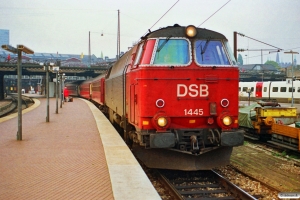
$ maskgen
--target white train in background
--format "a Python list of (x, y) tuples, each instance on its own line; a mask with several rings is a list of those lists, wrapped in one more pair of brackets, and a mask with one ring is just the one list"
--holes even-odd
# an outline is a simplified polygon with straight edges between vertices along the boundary
[(239, 94), (240, 100), (248, 100), (249, 96), (249, 92), (250, 94), (250, 100), (263, 99), (275, 99), (279, 102), (285, 103), (287, 102), (291, 102), (292, 97), (292, 95), (295, 103), (300, 103), (300, 81), (296, 80), (292, 81), (292, 79), (288, 79), (285, 81), (278, 81), (256, 82), (239, 82)]

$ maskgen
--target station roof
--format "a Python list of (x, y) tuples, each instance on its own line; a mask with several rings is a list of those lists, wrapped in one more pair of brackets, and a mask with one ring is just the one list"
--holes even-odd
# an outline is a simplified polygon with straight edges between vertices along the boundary
[[(64, 61), (71, 58), (76, 58), (82, 60), (82, 62), (87, 62), (89, 61), (89, 57), (88, 55), (84, 55), (82, 59), (80, 58), (81, 54), (68, 54), (50, 53), (44, 53), (36, 52), (33, 54), (22, 54), (24, 55), (31, 58), (31, 59), (36, 60), (42, 61), (43, 60), (59, 60)], [(0, 59), (1, 57), (5, 59), (10, 53), (11, 58), (13, 58), (17, 57), (17, 54), (14, 54), (10, 52), (0, 49)], [(93, 54), (92, 56), (91, 54), (91, 59), (95, 61), (99, 59)]]

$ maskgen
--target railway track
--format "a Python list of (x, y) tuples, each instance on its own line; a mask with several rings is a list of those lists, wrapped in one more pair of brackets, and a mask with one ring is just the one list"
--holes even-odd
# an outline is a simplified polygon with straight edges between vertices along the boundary
[(296, 158), (295, 162), (297, 162), (296, 165), (299, 166), (300, 166), (300, 159), (299, 161), (300, 155), (300, 151), (296, 150), (292, 150), (291, 148), (287, 148), (287, 146), (286, 145), (276, 144), (268, 142), (268, 140), (261, 140), (258, 138), (252, 137), (248, 135), (245, 135), (245, 141), (246, 141), (258, 146), (263, 149), (271, 152), (278, 155), (279, 156), (283, 156), (283, 157), (287, 155), (291, 158)]
[(156, 174), (158, 173), (163, 186), (168, 190), (171, 197), (173, 199), (187, 200), (204, 199), (210, 200), (215, 199), (256, 199), (261, 197), (259, 196), (252, 196), (237, 186), (227, 180), (215, 171), (211, 170), (203, 171), (195, 171), (191, 172), (183, 171), (157, 170)]
[[(27, 108), (32, 104), (34, 104), (34, 102), (31, 97), (26, 96), (22, 95), (22, 105), (25, 105), (26, 109)], [(16, 94), (11, 94), (13, 95), (9, 95), (17, 101), (18, 99), (18, 95)]]
[[(0, 108), (0, 117), (13, 113), (17, 112), (18, 102), (18, 95), (16, 94), (10, 94), (9, 97), (8, 102), (10, 102), (6, 105)], [(34, 104), (34, 100), (33, 102), (32, 98), (22, 95), (22, 109), (23, 109), (27, 108), (33, 104)]]

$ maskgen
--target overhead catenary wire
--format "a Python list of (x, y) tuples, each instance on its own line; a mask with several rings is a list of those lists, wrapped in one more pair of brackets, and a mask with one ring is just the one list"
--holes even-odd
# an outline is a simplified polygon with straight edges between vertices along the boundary
[(238, 33), (239, 36), (240, 34), (240, 36), (248, 38), (261, 43), (275, 48), (278, 50), (282, 51), (284, 49), (279, 48), (269, 44), (256, 39), (252, 38), (241, 33)]
[[(166, 15), (179, 1), (180, 0), (176, 0), (178, 1), (174, 3), (171, 8), (170, 7), (168, 11), (164, 13), (164, 15), (159, 18), (152, 26), (148, 29), (150, 33), (151, 28), (152, 28)], [(144, 34), (145, 35), (146, 35), (148, 31)]]
[[(294, 47), (296, 48), (283, 49), (280, 51), (286, 51), (295, 49), (299, 49), (300, 47)], [(257, 55), (250, 56), (247, 58), (252, 58), (261, 57), (261, 54)], [(279, 51), (273, 51), (275, 52), (271, 52), (263, 54), (264, 56), (268, 55), (272, 53), (276, 53)], [(252, 51), (247, 49), (246, 49), (243, 51)], [(254, 51), (258, 51), (259, 49), (258, 50), (254, 50)]]
[(227, 2), (221, 7), (210, 16), (198, 26), (198, 28), (208, 20), (220, 10), (230, 2), (232, 0), (230, 0)]

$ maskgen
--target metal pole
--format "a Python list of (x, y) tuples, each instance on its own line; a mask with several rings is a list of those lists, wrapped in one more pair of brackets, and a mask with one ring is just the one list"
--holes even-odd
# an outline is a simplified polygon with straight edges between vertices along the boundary
[(262, 48), (261, 51), (261, 64), (263, 64), (263, 57)]
[(64, 105), (65, 98), (64, 94), (64, 90), (65, 86), (64, 88), (65, 75), (63, 75), (62, 84), (62, 101)]
[(300, 54), (297, 52), (295, 52), (291, 50), (292, 51), (287, 52), (283, 52), (287, 54), (292, 54), (292, 103), (291, 105), (293, 108), (294, 100), (293, 94), (294, 90), (293, 83), (294, 75), (293, 71), (294, 65), (293, 54)]
[(62, 108), (62, 73), (60, 76), (60, 108)]
[(118, 26), (117, 30), (118, 28), (117, 32), (118, 30), (117, 35), (117, 59), (121, 58), (120, 57), (120, 12), (118, 9)]
[(18, 125), (17, 140), (22, 140), (22, 97), (21, 93), (22, 83), (22, 51), (20, 50), (18, 50), (18, 91), (17, 89), (18, 93)]
[(50, 118), (49, 117), (49, 66), (44, 67), (46, 68), (46, 91), (47, 105), (47, 111), (46, 122), (49, 122)]
[(237, 62), (237, 33), (235, 30), (234, 35), (234, 56)]
[(293, 56), (293, 52), (292, 55), (292, 105), (291, 105), (293, 108), (294, 102), (293, 94), (294, 90), (293, 83), (294, 75), (293, 71), (294, 65)]
[(56, 114), (58, 114), (58, 72), (56, 72)]
[(91, 65), (91, 49), (90, 36), (90, 30), (89, 32), (89, 68)]

